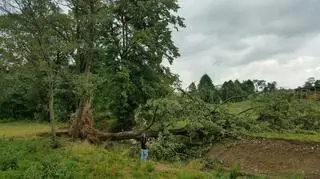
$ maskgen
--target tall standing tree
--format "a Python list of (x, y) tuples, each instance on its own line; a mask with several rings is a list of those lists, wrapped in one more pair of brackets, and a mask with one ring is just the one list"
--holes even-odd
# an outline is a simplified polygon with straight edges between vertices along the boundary
[(212, 81), (210, 77), (206, 74), (204, 74), (200, 79), (198, 86), (198, 89), (201, 90), (205, 89), (209, 89), (213, 90), (214, 88), (213, 82)]
[(3, 48), (13, 50), (11, 52), (7, 50), (7, 53), (11, 54), (11, 59), (20, 60), (22, 65), (29, 63), (46, 74), (46, 80), (48, 88), (48, 104), (51, 128), (53, 147), (57, 147), (56, 137), (54, 104), (54, 100), (55, 78), (60, 66), (63, 62), (62, 53), (64, 51), (61, 36), (61, 34), (57, 34), (51, 23), (56, 23), (57, 20), (61, 18), (60, 9), (54, 1), (44, 0), (17, 0), (13, 1), (5, 0), (1, 3), (0, 9), (4, 13), (3, 17), (8, 18), (8, 21), (2, 21), (2, 37), (7, 40), (3, 45), (9, 48)]
[(258, 92), (265, 90), (264, 89), (267, 85), (265, 80), (253, 80), (254, 85), (255, 87), (255, 91)]
[(273, 92), (277, 90), (277, 84), (274, 80), (274, 82), (268, 82), (265, 87), (263, 91), (266, 92)]
[(255, 91), (255, 87), (253, 81), (249, 80), (245, 80), (247, 81), (243, 81), (241, 84), (241, 88), (249, 95), (249, 94), (253, 94)]
[(210, 103), (215, 103), (219, 102), (220, 97), (219, 96), (218, 92), (215, 88), (210, 77), (206, 74), (202, 76), (198, 85), (198, 90), (200, 98), (204, 101)]
[(194, 82), (192, 82), (188, 87), (188, 91), (191, 92), (196, 92), (197, 90), (197, 88)]
[(309, 77), (311, 78), (308, 78), (304, 85), (305, 88), (310, 88), (310, 89), (314, 87), (316, 81), (314, 77)]
[(314, 84), (314, 86), (318, 89), (320, 89), (320, 80), (316, 80)]
[(112, 112), (119, 120), (121, 129), (127, 130), (132, 127), (134, 120), (134, 112), (140, 105), (146, 103), (147, 99), (163, 97), (171, 90), (170, 87), (177, 78), (170, 71), (170, 70), (162, 65), (163, 60), (168, 60), (171, 64), (175, 58), (179, 56), (178, 49), (174, 44), (171, 37), (172, 30), (170, 26), (177, 28), (184, 25), (183, 19), (175, 14), (179, 7), (176, 0), (152, 0), (148, 1), (140, 0), (135, 1), (119, 0), (113, 1), (91, 0), (69, 0), (75, 25), (76, 33), (75, 38), (79, 44), (76, 50), (76, 54), (75, 59), (78, 66), (83, 67), (79, 72), (79, 76), (83, 78), (83, 91), (79, 98), (80, 102), (70, 132), (76, 138), (85, 138), (95, 132), (94, 127), (91, 105), (94, 100), (94, 85), (93, 76), (104, 74), (105, 80), (101, 82), (99, 89), (105, 88), (103, 94), (108, 94), (109, 108)]

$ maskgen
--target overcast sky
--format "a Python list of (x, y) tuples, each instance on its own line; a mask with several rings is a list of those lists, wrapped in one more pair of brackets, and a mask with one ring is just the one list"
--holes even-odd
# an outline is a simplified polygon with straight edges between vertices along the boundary
[(176, 60), (172, 67), (173, 72), (178, 73), (183, 83), (184, 87), (188, 86), (192, 81), (198, 82), (201, 76), (206, 73), (210, 76), (215, 84), (222, 84), (225, 80), (234, 79), (244, 80), (247, 79), (264, 79), (268, 81), (277, 81), (279, 86), (287, 88), (300, 86), (307, 78), (313, 76), (320, 79), (320, 0), (178, 0), (181, 7), (179, 15), (185, 18), (187, 27), (174, 34), (174, 39), (176, 44), (180, 49), (181, 57)]

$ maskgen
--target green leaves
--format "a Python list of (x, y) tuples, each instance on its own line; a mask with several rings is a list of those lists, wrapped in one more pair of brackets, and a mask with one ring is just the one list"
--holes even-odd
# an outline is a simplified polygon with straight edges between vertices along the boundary
[[(156, 142), (152, 144), (155, 154), (158, 159), (174, 160), (175, 159), (184, 159), (196, 156), (200, 156), (206, 152), (206, 146), (210, 146), (212, 142), (223, 138), (237, 136), (243, 128), (239, 118), (228, 113), (224, 106), (219, 106), (206, 103), (195, 97), (186, 96), (181, 94), (179, 95), (174, 93), (164, 98), (150, 100), (144, 105), (142, 105), (137, 109), (135, 119), (140, 129), (145, 130), (147, 129), (158, 133), (159, 137)], [(162, 153), (165, 155), (157, 155)], [(200, 100), (197, 102), (194, 100)]]
[(295, 129), (314, 130), (318, 130), (320, 126), (319, 125), (320, 117), (320, 112), (318, 108), (318, 102), (310, 100), (301, 100), (296, 98), (293, 93), (279, 92), (272, 93), (263, 94), (259, 96), (253, 101), (253, 105), (256, 106), (256, 110), (259, 115), (258, 121), (264, 121), (268, 123), (271, 129), (282, 130)]

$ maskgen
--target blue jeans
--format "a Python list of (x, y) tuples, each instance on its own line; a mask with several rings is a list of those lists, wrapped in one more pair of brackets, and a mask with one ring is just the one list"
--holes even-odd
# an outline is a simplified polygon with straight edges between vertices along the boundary
[(147, 160), (148, 154), (148, 149), (141, 149), (141, 160)]

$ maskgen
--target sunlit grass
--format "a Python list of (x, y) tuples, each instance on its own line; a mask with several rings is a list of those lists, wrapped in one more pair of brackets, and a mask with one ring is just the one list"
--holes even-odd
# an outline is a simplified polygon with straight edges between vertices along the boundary
[(0, 136), (3, 137), (29, 137), (36, 136), (36, 134), (50, 131), (50, 127), (49, 123), (45, 123), (23, 122), (13, 122), (9, 123), (0, 123)]
[(244, 101), (242, 102), (230, 103), (226, 104), (229, 110), (232, 114), (237, 114), (241, 112), (246, 110), (251, 107), (251, 105), (250, 101)]

